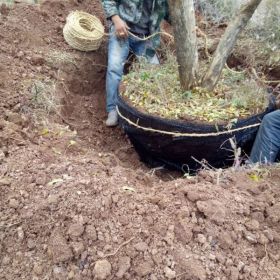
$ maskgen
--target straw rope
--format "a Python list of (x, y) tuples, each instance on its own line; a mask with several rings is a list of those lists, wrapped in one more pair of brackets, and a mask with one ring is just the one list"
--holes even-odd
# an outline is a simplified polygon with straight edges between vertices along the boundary
[(159, 130), (147, 127), (144, 127), (132, 121), (121, 114), (117, 105), (116, 109), (118, 113), (119, 116), (131, 125), (137, 128), (141, 129), (145, 131), (163, 134), (168, 135), (170, 135), (174, 137), (206, 137), (217, 136), (234, 133), (234, 132), (238, 132), (243, 130), (260, 126), (261, 123), (258, 123), (238, 128), (225, 131), (221, 131), (208, 133), (187, 133), (173, 132), (161, 130)]
[(101, 22), (98, 18), (90, 14), (80, 11), (74, 11), (69, 14), (66, 20), (66, 23), (63, 29), (63, 34), (66, 41), (70, 46), (76, 49), (83, 51), (90, 51), (97, 50), (100, 46), (102, 39), (104, 35), (104, 27)]
[[(63, 29), (63, 34), (66, 41), (70, 46), (78, 50), (83, 51), (90, 51), (97, 50), (100, 46), (101, 43), (104, 36), (110, 36), (110, 33), (105, 33), (103, 24), (101, 22), (97, 17), (85, 12), (79, 11), (74, 11), (69, 14), (66, 20), (66, 23)], [(167, 36), (173, 40), (174, 40), (174, 37), (168, 33), (164, 32), (156, 32), (149, 36), (141, 38), (134, 34), (128, 31), (129, 35), (140, 41), (146, 41), (156, 36), (161, 34)]]

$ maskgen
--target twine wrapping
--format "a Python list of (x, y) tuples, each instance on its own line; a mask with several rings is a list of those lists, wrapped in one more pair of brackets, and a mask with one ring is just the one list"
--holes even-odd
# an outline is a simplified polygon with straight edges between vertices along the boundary
[(144, 131), (162, 134), (167, 135), (169, 135), (173, 137), (214, 137), (222, 135), (231, 134), (247, 129), (259, 127), (261, 123), (256, 123), (254, 124), (241, 127), (227, 130), (223, 131), (212, 132), (206, 133), (188, 133), (174, 132), (161, 130), (150, 128), (152, 127), (145, 127), (138, 124), (127, 118), (123, 115), (122, 114), (117, 105), (116, 109), (119, 116), (128, 123), (133, 126)]
[(104, 27), (100, 20), (96, 17), (92, 15), (85, 12), (79, 11), (74, 11), (69, 14), (66, 20), (66, 23), (63, 29), (63, 34), (66, 41), (69, 45), (75, 49), (82, 51), (90, 51), (97, 50), (100, 46), (102, 39), (104, 35)]

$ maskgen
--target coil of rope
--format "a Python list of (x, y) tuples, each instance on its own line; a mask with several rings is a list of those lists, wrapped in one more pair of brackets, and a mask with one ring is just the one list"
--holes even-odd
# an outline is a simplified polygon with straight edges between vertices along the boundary
[(69, 45), (74, 48), (81, 51), (90, 51), (97, 50), (100, 46), (102, 39), (104, 35), (104, 27), (100, 20), (97, 17), (82, 11), (74, 11), (69, 14), (66, 20), (66, 23), (63, 29), (64, 38)]
[[(63, 33), (65, 41), (73, 48), (82, 51), (92, 51), (96, 50), (100, 47), (102, 40), (104, 36), (108, 36), (111, 34), (105, 33), (105, 29), (102, 23), (97, 17), (85, 12), (81, 11), (74, 11), (67, 16), (66, 23), (63, 29)], [(157, 35), (161, 34), (165, 35), (174, 40), (173, 36), (168, 33), (164, 32), (157, 32), (147, 37), (141, 38), (132, 33), (128, 31), (129, 35), (139, 40), (144, 41), (148, 40)]]

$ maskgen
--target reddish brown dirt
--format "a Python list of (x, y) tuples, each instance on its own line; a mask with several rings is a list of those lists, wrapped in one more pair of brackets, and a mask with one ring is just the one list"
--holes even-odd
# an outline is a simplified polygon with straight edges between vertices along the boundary
[[(82, 53), (73, 50), (65, 44), (61, 32), (69, 10), (83, 9), (104, 18), (99, 1), (74, 1), (46, 1), (40, 6), (27, 6), (19, 3), (11, 9), (1, 7), (0, 24), (0, 94), (0, 279), (64, 279), (155, 279), (224, 280), (252, 279), (265, 280), (280, 279), (280, 190), (279, 168), (217, 172), (213, 171), (202, 171), (198, 176), (191, 178), (178, 178), (178, 174), (150, 170), (139, 161), (137, 155), (120, 129), (107, 129), (104, 125), (104, 80), (106, 68), (106, 40), (98, 52)], [(49, 95), (54, 93), (58, 107), (54, 110), (43, 109), (38, 97), (42, 92)], [(47, 79), (55, 84), (55, 89), (35, 90), (34, 83), (47, 83)], [(59, 51), (59, 56), (50, 55)]]

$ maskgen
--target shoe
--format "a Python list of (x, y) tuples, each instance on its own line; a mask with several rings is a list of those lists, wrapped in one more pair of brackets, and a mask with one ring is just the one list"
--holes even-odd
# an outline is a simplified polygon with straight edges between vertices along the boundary
[(108, 117), (106, 121), (106, 126), (109, 127), (117, 126), (118, 122), (118, 114), (116, 110), (113, 110), (108, 113)]

